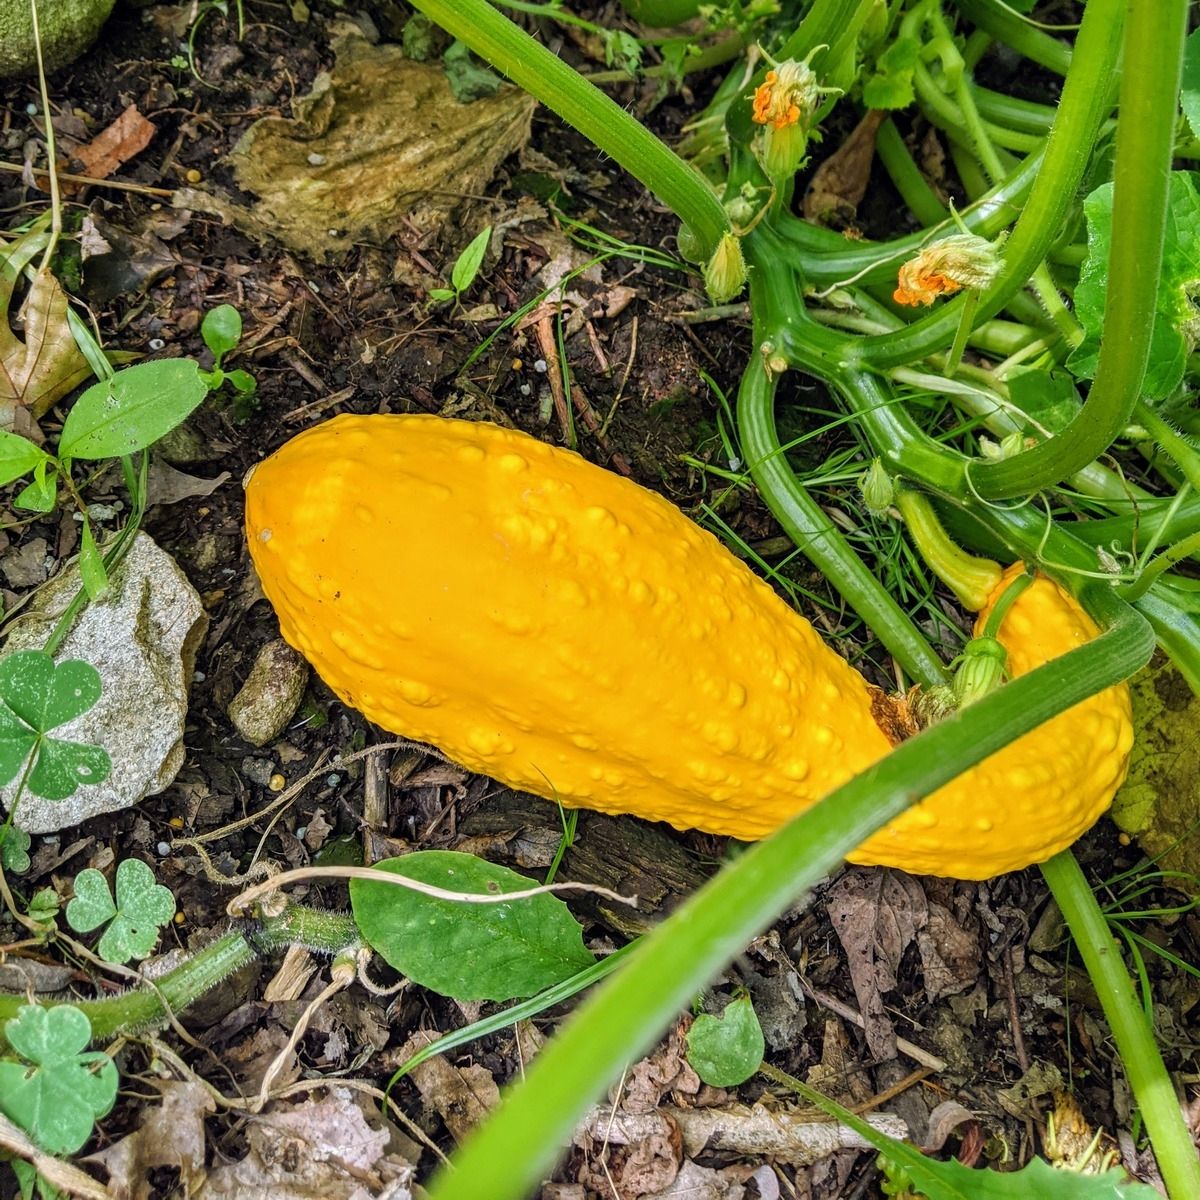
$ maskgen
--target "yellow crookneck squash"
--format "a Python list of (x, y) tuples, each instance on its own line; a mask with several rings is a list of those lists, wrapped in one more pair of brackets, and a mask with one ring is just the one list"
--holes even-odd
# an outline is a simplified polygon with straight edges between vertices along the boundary
[[(455, 761), (513, 787), (578, 806), (753, 840), (763, 837), (889, 752), (889, 700), (820, 640), (812, 627), (716, 540), (662, 498), (569, 452), (499, 426), (426, 416), (340, 416), (300, 434), (251, 471), (246, 487), (248, 540), (255, 566), (287, 641), (307, 657), (338, 696), (387, 730), (437, 746)], [(1107, 807), (1124, 774), (1133, 735), (1127, 689), (1121, 685), (1083, 702), (979, 764), (882, 829), (850, 855), (851, 861), (979, 880), (1039, 862), (1072, 843)], [(1098, 630), (1071, 596), (1041, 576), (1017, 598), (998, 633), (1016, 677), (1094, 637)]]

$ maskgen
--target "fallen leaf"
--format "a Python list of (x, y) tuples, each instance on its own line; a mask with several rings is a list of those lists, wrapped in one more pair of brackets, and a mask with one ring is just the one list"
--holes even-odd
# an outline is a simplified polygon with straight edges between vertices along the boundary
[[(424, 1102), (437, 1112), (456, 1141), (460, 1142), (499, 1102), (499, 1089), (491, 1073), (479, 1066), (454, 1067), (444, 1055), (436, 1055), (412, 1069), (408, 1076), (416, 1086)], [(428, 1031), (418, 1031), (395, 1054), (394, 1062), (398, 1065), (435, 1040), (436, 1035)]]
[(960, 926), (947, 908), (933, 901), (928, 901), (928, 925), (917, 933), (917, 944), (920, 953), (925, 991), (930, 1002), (965, 990), (971, 986), (979, 976), (982, 966), (983, 954), (978, 939)]
[[(396, 231), (402, 220), (420, 230), (440, 228), (465, 195), (484, 190), (501, 161), (528, 141), (534, 101), (511, 86), (488, 98), (462, 105), (454, 99), (441, 66), (407, 60), (400, 45), (372, 45), (363, 37), (349, 34), (334, 40), (335, 66), (318, 76), (309, 95), (293, 102), (294, 118), (265, 117), (251, 126), (230, 155), (238, 185), (261, 198), (251, 211), (214, 197), (209, 203), (256, 237), (268, 232), (290, 247), (314, 259), (349, 249), (358, 240), (382, 241)], [(206, 203), (199, 192), (187, 195), (189, 205)]]
[(197, 1200), (412, 1200), (413, 1164), (385, 1152), (390, 1138), (389, 1130), (370, 1124), (348, 1088), (332, 1087), (323, 1100), (306, 1099), (297, 1104), (277, 1102), (249, 1122), (246, 1135), (251, 1151), (238, 1163), (219, 1166), (210, 1173), (207, 1184), (195, 1194)]
[(858, 205), (865, 195), (875, 154), (875, 140), (879, 127), (887, 116), (883, 110), (869, 110), (838, 149), (819, 165), (804, 195), (803, 210), (805, 219), (814, 223), (846, 222), (854, 219)]
[(162, 1095), (162, 1104), (142, 1109), (137, 1129), (119, 1141), (83, 1160), (102, 1165), (109, 1173), (109, 1189), (116, 1200), (147, 1200), (157, 1192), (147, 1177), (153, 1169), (163, 1167), (179, 1170), (179, 1187), (186, 1194), (193, 1194), (205, 1179), (205, 1115), (215, 1112), (215, 1102), (207, 1089), (197, 1082), (168, 1081), (156, 1084)]
[[(41, 221), (18, 239), (0, 248), (0, 429), (41, 439), (34, 423), (67, 394), (91, 375), (90, 368), (76, 345), (67, 321), (67, 298), (55, 276), (45, 266), (36, 271), (18, 311), (14, 315), (12, 307), (18, 285), (31, 262), (45, 247), (49, 238)], [(13, 324), (22, 328), (23, 338), (14, 331)]]
[(853, 869), (846, 872), (829, 891), (825, 907), (845, 952), (869, 1050), (881, 1062), (895, 1057), (895, 1032), (881, 996), (897, 987), (897, 974), (902, 954), (928, 919), (927, 901), (918, 881), (900, 872)]
[(230, 473), (226, 471), (211, 479), (200, 478), (180, 471), (155, 457), (150, 464), (147, 486), (147, 507), (173, 504), (186, 499), (209, 496), (231, 478)]
[(96, 179), (105, 180), (124, 164), (145, 149), (156, 133), (155, 125), (142, 115), (135, 104), (130, 104), (109, 126), (89, 142), (77, 148), (73, 155), (82, 167), (82, 173)]

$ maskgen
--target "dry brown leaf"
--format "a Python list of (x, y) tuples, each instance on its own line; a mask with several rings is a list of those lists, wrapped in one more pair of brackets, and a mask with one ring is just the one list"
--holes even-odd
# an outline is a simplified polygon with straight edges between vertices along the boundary
[(75, 149), (74, 157), (81, 164), (82, 173), (96, 179), (106, 179), (124, 164), (145, 149), (154, 136), (156, 129), (152, 122), (142, 115), (135, 104), (130, 104), (109, 126), (89, 142)]
[[(443, 1055), (437, 1055), (413, 1068), (408, 1075), (419, 1091), (423, 1101), (437, 1112), (456, 1141), (461, 1141), (499, 1102), (499, 1089), (490, 1072), (479, 1066), (454, 1067)], [(428, 1031), (418, 1031), (394, 1055), (396, 1063), (403, 1062), (435, 1040), (436, 1035)]]
[[(90, 368), (76, 345), (67, 320), (67, 298), (54, 275), (45, 266), (36, 272), (17, 313), (11, 307), (26, 268), (45, 247), (48, 235), (36, 226), (16, 241), (0, 249), (0, 429), (41, 439), (34, 423), (62, 398), (91, 375)], [(23, 335), (18, 336), (12, 325), (20, 326)]]
[(333, 1086), (322, 1100), (307, 1099), (297, 1104), (277, 1102), (249, 1122), (246, 1132), (251, 1151), (239, 1163), (219, 1166), (210, 1173), (206, 1186), (195, 1194), (197, 1200), (412, 1200), (413, 1165), (386, 1153), (390, 1133), (369, 1123), (350, 1090)]
[(940, 904), (930, 900), (928, 904), (928, 922), (925, 928), (917, 932), (917, 943), (921, 959), (925, 991), (930, 1003), (944, 996), (960, 993), (970, 987), (981, 973), (983, 954), (978, 939), (960, 926), (950, 911)]
[(155, 1192), (148, 1177), (150, 1171), (161, 1166), (179, 1170), (179, 1184), (185, 1194), (193, 1194), (205, 1179), (205, 1116), (215, 1111), (215, 1104), (208, 1090), (197, 1082), (169, 1081), (157, 1084), (162, 1096), (162, 1103), (142, 1110), (137, 1130), (84, 1160), (102, 1165), (109, 1173), (109, 1189), (115, 1200), (148, 1200)]
[(904, 951), (928, 921), (927, 901), (918, 881), (900, 872), (856, 869), (847, 871), (828, 892), (826, 909), (847, 956), (851, 978), (861, 1014), (868, 1047), (876, 1058), (884, 1061), (895, 1056), (895, 1033), (891, 1020), (887, 1017), (882, 995), (898, 986), (896, 975)]
[(839, 148), (818, 167), (804, 196), (803, 211), (806, 219), (816, 223), (824, 223), (834, 220), (845, 222), (853, 219), (866, 191), (875, 154), (875, 137), (887, 114), (879, 110), (869, 110)]
[(173, 504), (186, 499), (207, 497), (231, 478), (230, 473), (226, 470), (213, 479), (200, 478), (181, 471), (156, 458), (150, 464), (147, 487), (147, 507)]

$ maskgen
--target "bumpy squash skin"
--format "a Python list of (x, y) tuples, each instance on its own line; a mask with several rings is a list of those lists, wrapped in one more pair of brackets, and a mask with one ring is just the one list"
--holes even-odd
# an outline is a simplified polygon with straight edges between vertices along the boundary
[[(863, 679), (763, 582), (665, 500), (570, 453), (496, 426), (423, 416), (342, 416), (300, 434), (254, 470), (247, 483), (247, 530), (252, 557), (285, 638), (308, 658), (339, 697), (385, 728), (434, 745), (470, 769), (564, 804), (638, 816), (751, 840), (764, 836), (890, 751), (891, 742), (872, 717), (872, 696)], [(907, 813), (860, 847), (852, 860), (963, 878), (984, 878), (1042, 860), (1074, 840), (1107, 806), (1123, 774), (1132, 736), (1127, 691), (1115, 687), (1021, 739)], [(1085, 613), (1049, 580), (1038, 580), (1016, 601), (999, 633), (1018, 675), (1096, 634)]]
[(667, 501), (575, 455), (498, 426), (419, 416), (338, 417), (301, 434), (255, 468), (247, 487), (247, 527), (252, 556), (283, 633), (342, 699), (385, 728), (434, 745), (472, 770), (561, 802), (754, 840), (853, 776), (860, 764), (886, 753), (889, 744), (873, 720), (867, 685), (772, 590)]
[[(1083, 701), (988, 758), (893, 821), (848, 856), (851, 862), (897, 866), (913, 873), (981, 879), (1041, 862), (1069, 846), (1107, 810), (1126, 773), (1134, 735), (1128, 686), (1121, 684)], [(997, 635), (1008, 652), (1008, 673), (1016, 678), (1096, 637), (1099, 630), (1079, 604), (1051, 579), (1040, 575), (1016, 598)], [(975, 633), (981, 635), (991, 610), (1024, 564), (1010, 566), (977, 619)]]

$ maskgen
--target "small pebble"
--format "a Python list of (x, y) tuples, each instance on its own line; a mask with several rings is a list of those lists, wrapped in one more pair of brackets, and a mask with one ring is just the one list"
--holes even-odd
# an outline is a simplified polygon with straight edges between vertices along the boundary
[(157, 852), (161, 857), (165, 857), (169, 855), (171, 851), (171, 847), (169, 843), (165, 841), (161, 841), (156, 845)]
[(529, 396), (532, 392), (532, 387), (528, 384), (520, 384), (519, 391), (522, 396)]
[(295, 837), (299, 840), (303, 840), (307, 832), (307, 826), (298, 826), (295, 831)]
[(341, 781), (341, 776), (336, 773), (332, 773), (327, 776), (326, 782), (329, 787), (336, 787)]
[(545, 359), (538, 358), (533, 364), (534, 370), (539, 373), (545, 374), (548, 369), (548, 365)]
[(188, 183), (197, 184), (201, 182), (203, 177), (201, 172), (194, 168), (192, 168), (186, 171), (185, 177)]
[(313, 166), (324, 166), (327, 160), (325, 155), (315, 152), (310, 152), (307, 157), (307, 162)]
[(162, 350), (165, 346), (165, 340), (159, 337), (150, 338), (147, 344), (150, 351), (155, 352)]

